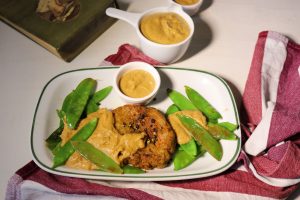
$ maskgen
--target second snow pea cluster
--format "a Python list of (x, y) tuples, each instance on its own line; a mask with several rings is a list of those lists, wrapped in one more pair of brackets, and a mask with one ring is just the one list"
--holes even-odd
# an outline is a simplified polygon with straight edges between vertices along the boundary
[(113, 87), (111, 86), (106, 87), (96, 92), (95, 90), (97, 85), (97, 81), (91, 78), (86, 78), (79, 83), (77, 87), (68, 94), (65, 98), (62, 105), (61, 109), (57, 111), (59, 119), (60, 119), (59, 126), (46, 140), (47, 147), (51, 150), (54, 156), (53, 161), (53, 168), (63, 165), (72, 154), (75, 150), (71, 142), (78, 141), (84, 141), (88, 139), (95, 129), (98, 122), (97, 118), (93, 119), (79, 130), (75, 134), (69, 141), (62, 145), (60, 136), (63, 132), (64, 126), (68, 126), (69, 129), (76, 129), (80, 120), (84, 118), (89, 114), (98, 110), (101, 101), (109, 95)]
[(191, 117), (187, 116), (183, 114), (176, 114), (182, 124), (191, 136), (192, 136), (189, 142), (184, 144), (180, 144), (180, 145), (174, 157), (174, 169), (179, 170), (186, 167), (195, 161), (195, 160), (206, 152), (210, 154), (217, 160), (221, 160), (223, 155), (222, 147), (219, 141), (220, 139), (233, 140), (237, 139), (237, 138), (233, 131), (237, 129), (237, 125), (233, 124), (229, 122), (224, 122), (218, 123), (218, 120), (222, 118), (222, 116), (201, 94), (189, 86), (185, 86), (185, 92), (187, 97), (179, 92), (175, 90), (169, 89), (167, 91), (169, 97), (173, 103), (167, 110), (166, 115), (169, 115), (181, 111), (189, 110), (196, 111), (201, 111), (205, 116), (207, 120), (207, 125), (208, 126), (204, 127)]
[(64, 100), (62, 106), (60, 110), (57, 110), (58, 116), (60, 120), (59, 126), (46, 140), (47, 146), (52, 152), (58, 144), (60, 144), (61, 140), (60, 136), (63, 130), (64, 126), (63, 120), (66, 119), (68, 127), (74, 130), (77, 126), (78, 122), (89, 114), (98, 110), (100, 103), (103, 99), (109, 95), (113, 87), (111, 86), (106, 87), (96, 92), (95, 92), (97, 81), (91, 78), (86, 78), (79, 83), (78, 86), (67, 95)]

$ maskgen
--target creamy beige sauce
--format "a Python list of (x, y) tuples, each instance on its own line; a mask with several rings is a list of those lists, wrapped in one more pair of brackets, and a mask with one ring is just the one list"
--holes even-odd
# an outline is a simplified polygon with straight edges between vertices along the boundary
[(190, 29), (189, 26), (185, 20), (179, 15), (175, 13), (171, 12), (163, 13), (157, 13), (149, 15), (143, 17), (140, 24), (140, 28), (143, 35), (150, 40), (157, 43), (164, 44), (173, 44), (178, 43), (184, 40), (188, 37), (190, 33)]
[(199, 111), (189, 110), (185, 110), (183, 111), (179, 111), (172, 114), (168, 116), (169, 121), (176, 134), (178, 144), (185, 144), (189, 142), (191, 138), (191, 134), (189, 132), (180, 121), (177, 115), (180, 114), (193, 118), (195, 120), (201, 125), (206, 128), (207, 128), (207, 124), (205, 116)]
[[(75, 130), (70, 130), (66, 125), (61, 135), (62, 140), (62, 144), (64, 144), (82, 127), (95, 117), (99, 118), (98, 124), (95, 130), (92, 134), (87, 141), (106, 154), (112, 158), (116, 163), (120, 164), (126, 158), (133, 154), (139, 149), (145, 147), (144, 138), (146, 134), (145, 133), (135, 134), (128, 134), (120, 135), (114, 127), (114, 120), (112, 112), (107, 109), (99, 109), (99, 111), (92, 113), (86, 118), (81, 121), (78, 128)], [(98, 167), (89, 161), (84, 158), (77, 152), (74, 152), (71, 156), (66, 163), (66, 166), (73, 168), (81, 169), (85, 169), (89, 170), (98, 169)]]
[(192, 5), (198, 2), (200, 0), (173, 0), (177, 3), (183, 5)]
[(149, 73), (143, 70), (130, 70), (122, 75), (119, 82), (119, 86), (122, 92), (126, 95), (130, 97), (139, 98), (144, 97), (148, 95), (154, 90), (155, 86), (155, 81), (152, 75)]

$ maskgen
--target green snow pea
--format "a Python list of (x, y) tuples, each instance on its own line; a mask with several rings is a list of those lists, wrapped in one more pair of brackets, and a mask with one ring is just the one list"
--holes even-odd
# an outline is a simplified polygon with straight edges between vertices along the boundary
[(52, 154), (54, 155), (59, 151), (62, 146), (61, 145), (62, 142), (61, 139), (60, 140), (56, 146), (51, 150)]
[(117, 163), (103, 152), (96, 148), (91, 144), (85, 141), (72, 141), (71, 143), (74, 149), (79, 152), (82, 156), (93, 163), (99, 167), (99, 170), (108, 172), (120, 174), (124, 172), (123, 171)]
[(60, 123), (58, 128), (53, 132), (52, 133), (46, 140), (46, 144), (47, 146), (51, 151), (54, 154), (57, 149), (60, 145), (61, 143), (61, 139), (60, 135), (62, 134), (64, 127), (63, 119), (65, 115), (65, 113), (61, 110), (57, 110), (57, 113), (60, 119)]
[(74, 152), (75, 151), (71, 143), (73, 141), (83, 140), (87, 140), (94, 131), (96, 127), (98, 122), (98, 118), (94, 118), (77, 132), (73, 137), (62, 146), (55, 148), (55, 152), (53, 160), (53, 168), (55, 168), (59, 166), (64, 164), (67, 160)]
[(51, 134), (46, 140), (46, 144), (48, 148), (49, 148), (52, 152), (54, 148), (55, 150), (55, 148), (59, 143), (61, 140), (60, 136), (62, 132), (64, 127), (62, 126), (64, 125), (60, 126), (55, 130), (51, 133)]
[(87, 78), (82, 81), (79, 84), (74, 91), (74, 93), (70, 102), (69, 106), (67, 107), (66, 114), (66, 120), (67, 124), (70, 128), (75, 129), (79, 121), (88, 101), (88, 100), (93, 93), (95, 89), (96, 85), (96, 81), (90, 78)]
[(96, 103), (91, 101), (91, 99), (88, 103), (84, 114), (86, 115), (84, 116), (86, 116), (91, 113), (96, 112), (99, 108), (99, 104)]
[(69, 106), (70, 106), (72, 100), (75, 93), (74, 89), (73, 91), (70, 92), (65, 98), (63, 102), (61, 110), (64, 112), (65, 112), (67, 111)]
[(61, 110), (57, 110), (57, 114), (60, 120), (59, 125), (59, 127), (51, 133), (49, 137), (46, 140), (47, 147), (48, 147), (52, 152), (54, 148), (59, 144), (61, 140), (60, 136), (63, 130), (64, 126), (63, 119), (65, 115), (66, 110), (67, 110), (71, 100), (74, 93), (74, 91), (73, 91), (67, 95), (64, 100), (63, 103)]
[(178, 111), (180, 111), (180, 109), (174, 104), (173, 104), (169, 106), (166, 112), (166, 114), (167, 116), (174, 113)]
[(177, 115), (183, 125), (187, 128), (194, 138), (204, 149), (205, 150), (216, 159), (220, 161), (223, 155), (223, 152), (221, 144), (203, 127), (197, 122), (192, 118), (182, 115)]
[(191, 102), (209, 119), (209, 121), (216, 123), (219, 118), (222, 118), (221, 114), (200, 94), (195, 90), (187, 86), (185, 86), (185, 90), (188, 97)]
[(123, 170), (124, 174), (139, 174), (146, 173), (145, 171), (137, 167), (131, 166), (132, 165), (127, 165), (123, 167)]
[(92, 97), (89, 100), (86, 109), (86, 113), (89, 114), (93, 112), (96, 112), (99, 108), (100, 102), (108, 96), (112, 90), (112, 86), (108, 86), (94, 93)]
[(192, 156), (196, 156), (197, 154), (197, 145), (194, 139), (192, 138), (189, 142), (185, 144), (181, 144), (180, 147), (187, 153)]
[(198, 110), (195, 106), (189, 99), (179, 92), (175, 90), (169, 89), (167, 89), (167, 92), (169, 97), (177, 107), (181, 110)]
[(217, 124), (219, 125), (229, 130), (229, 131), (233, 131), (237, 129), (238, 127), (238, 125), (230, 123), (231, 122), (222, 122)]
[(108, 86), (94, 93), (94, 95), (93, 95), (91, 100), (92, 100), (97, 103), (101, 102), (103, 100), (109, 95), (113, 88), (112, 86)]
[(196, 144), (197, 149), (197, 154), (194, 156), (193, 156), (189, 154), (184, 150), (183, 150), (182, 146), (179, 147), (176, 152), (174, 158), (174, 170), (177, 171), (182, 169), (188, 166), (194, 162), (194, 161), (205, 153), (205, 151), (201, 146)]
[(175, 154), (174, 159), (174, 170), (177, 171), (186, 167), (196, 160), (197, 157), (196, 156), (192, 156), (185, 151), (180, 149), (178, 149)]
[(225, 128), (217, 124), (209, 123), (208, 124), (208, 131), (214, 138), (219, 139), (232, 140), (236, 140), (237, 138), (235, 134), (227, 129), (228, 128)]

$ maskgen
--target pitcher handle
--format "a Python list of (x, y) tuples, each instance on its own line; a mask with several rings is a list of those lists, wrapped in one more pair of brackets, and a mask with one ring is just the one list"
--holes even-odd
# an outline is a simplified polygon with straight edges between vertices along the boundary
[(106, 10), (106, 14), (111, 17), (119, 19), (127, 22), (133, 26), (137, 28), (139, 20), (142, 15), (143, 14), (137, 13), (133, 13), (129, 12), (114, 8), (109, 8), (107, 9)]

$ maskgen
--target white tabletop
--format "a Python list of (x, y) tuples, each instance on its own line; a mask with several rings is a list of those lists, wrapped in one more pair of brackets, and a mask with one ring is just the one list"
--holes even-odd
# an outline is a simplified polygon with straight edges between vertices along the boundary
[[(0, 200), (4, 197), (8, 179), (20, 168), (32, 159), (30, 148), (30, 133), (34, 112), (38, 98), (44, 85), (54, 76), (62, 72), (73, 69), (91, 67), (97, 67), (106, 56), (115, 53), (121, 44), (128, 43), (139, 46), (137, 37), (133, 28), (128, 24), (122, 21), (118, 21), (70, 63), (66, 63), (53, 55), (32, 41), (2, 22), (0, 22), (0, 90), (1, 94), (0, 101), (0, 119), (1, 129), (0, 152), (1, 159)], [(300, 43), (300, 28), (299, 24), (300, 14), (299, 10), (300, 6), (300, 0), (215, 0), (205, 0), (201, 10), (193, 19), (195, 23), (195, 34), (190, 47), (182, 60), (170, 65), (176, 67), (200, 69), (219, 75), (229, 82), (239, 105), (247, 77), (258, 33), (265, 30), (277, 31), (288, 36), (296, 42)], [(167, 5), (169, 0), (141, 0), (137, 1), (131, 0), (120, 0), (121, 8), (136, 12), (140, 12), (153, 7)]]

